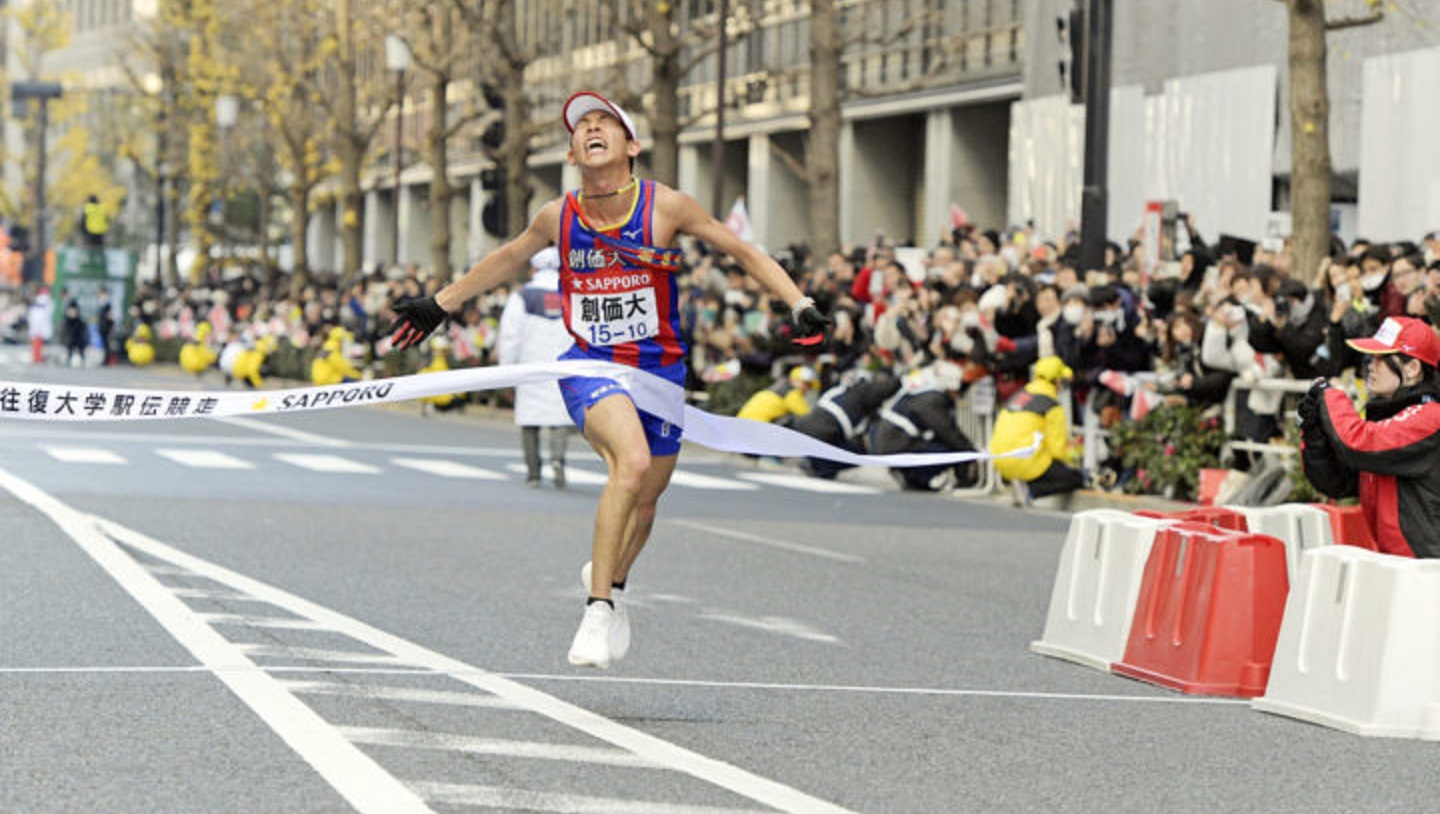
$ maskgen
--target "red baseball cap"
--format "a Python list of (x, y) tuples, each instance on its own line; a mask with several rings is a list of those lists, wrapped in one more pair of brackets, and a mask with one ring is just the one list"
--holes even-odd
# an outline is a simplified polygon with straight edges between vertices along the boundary
[(568, 132), (573, 133), (578, 120), (587, 113), (597, 110), (607, 112), (619, 120), (631, 139), (638, 140), (637, 132), (633, 122), (624, 110), (599, 94), (591, 91), (580, 91), (571, 96), (563, 106), (562, 117)]
[(1363, 353), (1374, 354), (1388, 354), (1401, 353), (1416, 359), (1432, 367), (1440, 367), (1440, 337), (1430, 325), (1418, 319), (1406, 317), (1390, 317), (1385, 319), (1373, 337), (1347, 340), (1347, 344), (1352, 348)]

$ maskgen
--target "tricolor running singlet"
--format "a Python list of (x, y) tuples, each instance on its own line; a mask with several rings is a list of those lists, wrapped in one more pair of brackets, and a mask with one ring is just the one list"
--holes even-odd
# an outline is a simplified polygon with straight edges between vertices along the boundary
[(582, 356), (650, 370), (683, 362), (687, 350), (680, 334), (678, 291), (674, 278), (679, 258), (678, 249), (653, 247), (652, 223), (655, 200), (655, 182), (641, 180), (630, 215), (616, 227), (599, 231), (582, 215), (577, 192), (565, 196), (560, 222), (561, 290), (565, 324), (576, 343), (568, 357)]

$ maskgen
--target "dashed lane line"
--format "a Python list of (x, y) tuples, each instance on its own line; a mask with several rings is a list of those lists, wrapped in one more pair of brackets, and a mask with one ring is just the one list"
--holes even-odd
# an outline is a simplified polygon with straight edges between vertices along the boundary
[(378, 474), (382, 471), (377, 467), (347, 458), (333, 455), (306, 453), (274, 453), (273, 457), (283, 462), (305, 469), (318, 472), (336, 474), (358, 474), (373, 475)]
[(391, 464), (442, 477), (497, 481), (510, 480), (508, 476), (490, 470), (442, 459), (398, 457), (391, 459)]
[(42, 446), (43, 451), (53, 458), (64, 463), (112, 465), (126, 464), (126, 459), (110, 450), (88, 447), (58, 446)]
[(181, 465), (203, 469), (238, 470), (247, 470), (255, 468), (253, 464), (226, 453), (214, 450), (196, 449), (156, 449), (157, 454)]
[(771, 548), (852, 564), (860, 564), (865, 562), (864, 558), (857, 556), (778, 539), (773, 537), (756, 535), (712, 525), (686, 520), (671, 520), (670, 523), (720, 537), (738, 540)]

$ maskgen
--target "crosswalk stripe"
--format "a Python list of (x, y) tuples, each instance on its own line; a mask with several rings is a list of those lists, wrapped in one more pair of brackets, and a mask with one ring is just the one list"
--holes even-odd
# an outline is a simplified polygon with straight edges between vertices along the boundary
[(500, 697), (474, 692), (461, 692), (400, 687), (315, 681), (281, 680), (282, 684), (292, 693), (369, 699), (497, 709), (518, 709), (517, 705)]
[(600, 765), (654, 768), (654, 763), (627, 751), (611, 747), (601, 747), (480, 737), (429, 731), (351, 727), (338, 727), (339, 732), (353, 743), (372, 745), (515, 757), (519, 758), (575, 762)]
[(112, 451), (98, 448), (45, 446), (44, 451), (52, 457), (65, 463), (104, 464), (126, 464), (126, 459)]
[(758, 483), (787, 488), (826, 494), (872, 495), (881, 493), (881, 490), (874, 487), (796, 475), (758, 472), (741, 472), (737, 477)]
[(457, 784), (429, 781), (406, 782), (408, 787), (431, 803), (511, 811), (548, 812), (555, 814), (592, 814), (599, 811), (608, 814), (760, 814), (759, 810), (730, 808), (579, 795), (470, 784)]
[(281, 453), (275, 453), (274, 457), (279, 460), (309, 470), (330, 473), (357, 474), (379, 474), (381, 470), (374, 466), (338, 456), (325, 454)]
[(225, 453), (213, 450), (179, 449), (156, 449), (158, 454), (177, 463), (187, 466), (204, 469), (242, 470), (255, 468), (253, 464)]
[(509, 480), (506, 476), (496, 472), (449, 460), (421, 458), (402, 458), (390, 458), (391, 464), (443, 477), (485, 480)]

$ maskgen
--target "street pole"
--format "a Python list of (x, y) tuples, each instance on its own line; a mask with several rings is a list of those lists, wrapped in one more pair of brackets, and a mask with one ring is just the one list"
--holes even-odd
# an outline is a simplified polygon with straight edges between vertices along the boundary
[(62, 87), (58, 82), (18, 81), (11, 84), (12, 102), (27, 102), (32, 99), (38, 101), (39, 107), (38, 160), (35, 221), (34, 228), (33, 255), (43, 280), (46, 251), (46, 222), (47, 218), (46, 183), (48, 116), (48, 104), (50, 100), (60, 98), (62, 94)]
[(233, 253), (233, 249), (230, 245), (227, 223), (228, 213), (228, 197), (231, 187), (226, 161), (229, 150), (228, 144), (230, 131), (238, 123), (239, 99), (233, 95), (223, 94), (216, 97), (215, 104), (216, 123), (219, 130), (219, 165), (221, 177), (220, 190), (219, 222), (217, 226), (217, 236), (220, 240), (221, 258), (220, 269), (223, 276), (224, 260), (227, 248)]
[(1111, 66), (1112, 0), (1087, 0), (1085, 18), (1085, 147), (1081, 215), (1081, 240), (1080, 259), (1082, 279), (1085, 272), (1103, 267), (1107, 240), (1108, 172), (1108, 136)]
[(402, 191), (401, 180), (403, 144), (404, 80), (406, 70), (411, 65), (412, 57), (408, 44), (399, 35), (391, 34), (385, 37), (385, 59), (387, 69), (393, 71), (396, 77), (396, 111), (394, 127), (392, 216), (392, 265), (398, 266), (400, 259), (400, 204)]
[(394, 128), (392, 226), (392, 265), (398, 266), (400, 259), (399, 247), (401, 178), (403, 151), (402, 147), (404, 99), (403, 86), (405, 69), (395, 70), (396, 76), (397, 110)]
[(720, 0), (717, 13), (718, 36), (716, 98), (716, 116), (715, 135), (712, 150), (712, 181), (713, 185), (712, 212), (717, 218), (723, 217), (724, 173), (724, 130), (726, 99), (726, 53), (728, 46), (727, 28), (728, 12), (728, 0)]

